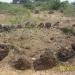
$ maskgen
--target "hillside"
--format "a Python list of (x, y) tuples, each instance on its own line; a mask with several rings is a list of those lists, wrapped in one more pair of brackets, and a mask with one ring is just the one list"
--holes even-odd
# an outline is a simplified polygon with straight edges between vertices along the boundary
[[(0, 75), (11, 75), (9, 74), (16, 75), (25, 75), (23, 74), (30, 75), (67, 75), (75, 75), (75, 17), (71, 15), (66, 15), (67, 12), (65, 12), (69, 10), (68, 9), (65, 11), (63, 13), (58, 10), (43, 10), (29, 9), (25, 7), (24, 8), (22, 4), (10, 4), (0, 3)], [(70, 11), (73, 12), (74, 14), (74, 11)]]

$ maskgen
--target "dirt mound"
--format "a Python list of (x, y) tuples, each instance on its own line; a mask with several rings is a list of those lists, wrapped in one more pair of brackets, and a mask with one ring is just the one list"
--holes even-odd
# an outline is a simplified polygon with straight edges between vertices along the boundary
[(51, 49), (46, 49), (44, 53), (40, 55), (40, 57), (36, 59), (33, 63), (34, 69), (37, 70), (45, 70), (51, 68), (57, 64), (56, 60), (53, 54), (50, 50)]
[(7, 56), (9, 52), (9, 48), (6, 46), (8, 45), (0, 44), (0, 62), (2, 60)]
[(25, 70), (30, 68), (31, 67), (31, 63), (30, 62), (25, 56), (19, 56), (21, 55), (18, 56), (13, 59), (12, 59), (11, 63), (12, 67), (18, 70)]
[(57, 58), (61, 61), (65, 62), (66, 61), (74, 56), (74, 52), (71, 48), (71, 50), (65, 48), (61, 48), (58, 52), (57, 54)]

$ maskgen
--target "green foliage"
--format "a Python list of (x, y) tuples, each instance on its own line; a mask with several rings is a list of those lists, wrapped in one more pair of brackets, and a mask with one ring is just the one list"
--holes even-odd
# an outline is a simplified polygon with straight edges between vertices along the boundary
[(59, 9), (60, 5), (60, 0), (36, 0), (32, 2), (31, 0), (27, 0), (30, 2), (24, 2), (24, 7), (31, 8), (29, 9), (33, 9), (37, 7), (38, 7), (42, 9), (51, 9), (55, 10)]
[(63, 1), (62, 3), (61, 1), (60, 7), (64, 9), (66, 9), (68, 7), (69, 3), (68, 1)]
[(12, 4), (4, 3), (0, 3), (0, 13), (9, 14), (11, 14), (8, 16), (14, 16), (10, 18), (9, 22), (12, 24), (19, 24), (25, 21), (25, 19), (27, 19), (31, 17), (31, 16), (30, 12), (31, 14), (30, 10), (22, 6), (24, 5), (20, 4)]
[(75, 6), (73, 5), (67, 5), (69, 6), (65, 9), (64, 10), (64, 15), (66, 16), (70, 16), (74, 17), (75, 15)]
[(13, 15), (19, 14), (20, 15), (29, 13), (29, 11), (26, 7), (25, 9), (22, 4), (12, 4), (4, 3), (0, 3), (0, 12), (7, 13), (9, 13)]
[(75, 35), (75, 32), (73, 28), (71, 27), (65, 27), (61, 30), (67, 35)]
[(23, 6), (29, 9), (34, 9), (35, 5), (34, 7), (34, 4), (30, 3), (25, 3)]
[(60, 5), (60, 0), (50, 0), (48, 3), (48, 7), (51, 9), (55, 10), (59, 9)]

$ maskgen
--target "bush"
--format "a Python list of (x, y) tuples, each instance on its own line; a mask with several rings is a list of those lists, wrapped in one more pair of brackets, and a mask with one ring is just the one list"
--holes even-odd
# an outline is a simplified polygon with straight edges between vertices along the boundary
[(34, 5), (31, 3), (26, 3), (28, 4), (24, 4), (23, 6), (29, 9), (34, 9)]
[(75, 15), (75, 6), (73, 5), (68, 5), (67, 8), (64, 9), (64, 15), (66, 16), (70, 16), (74, 17)]
[(71, 27), (65, 27), (61, 29), (65, 34), (70, 35), (75, 35), (75, 32), (73, 28)]

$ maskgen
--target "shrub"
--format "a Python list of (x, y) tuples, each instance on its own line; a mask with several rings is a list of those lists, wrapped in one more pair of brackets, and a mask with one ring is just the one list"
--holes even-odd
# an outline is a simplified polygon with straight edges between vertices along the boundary
[(63, 28), (62, 29), (62, 30), (65, 34), (70, 35), (75, 35), (75, 32), (73, 28), (71, 27), (65, 27)]

